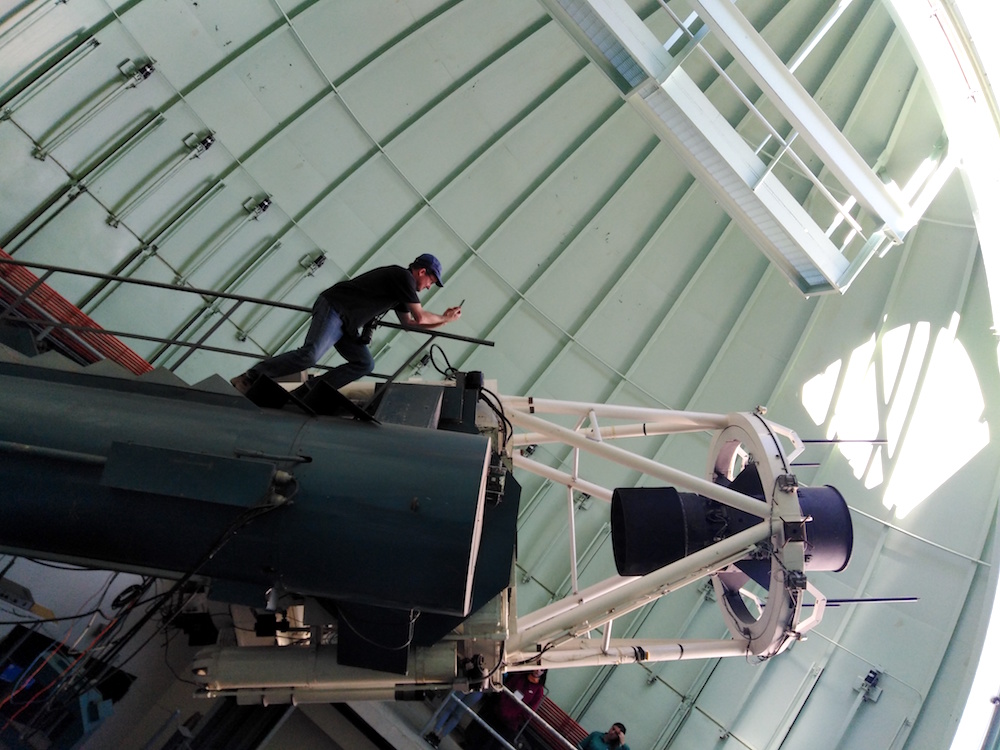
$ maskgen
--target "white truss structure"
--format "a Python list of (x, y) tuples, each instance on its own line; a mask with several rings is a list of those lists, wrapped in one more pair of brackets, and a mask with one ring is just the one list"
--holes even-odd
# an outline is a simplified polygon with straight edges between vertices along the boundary
[[(788, 467), (804, 446), (793, 431), (764, 420), (762, 411), (727, 415), (539, 399), (507, 397), (502, 399), (505, 415), (520, 431), (509, 440), (514, 466), (566, 486), (568, 494), (572, 590), (566, 598), (514, 619), (507, 645), (507, 659), (512, 670), (519, 662), (551, 668), (736, 656), (766, 658), (777, 654), (820, 622), (826, 598), (805, 580), (805, 540), (800, 531), (806, 522), (797, 500), (797, 485)], [(642, 577), (613, 577), (582, 589), (578, 587), (572, 495), (574, 489), (610, 501), (613, 491), (578, 475), (580, 450), (761, 518), (760, 523)], [(730, 568), (735, 562), (767, 550), (772, 560), (771, 586), (760, 616), (749, 614), (733, 584), (747, 580), (742, 574), (713, 580), (732, 638), (719, 640), (617, 639), (611, 638), (613, 620), (686, 585)], [(706, 479), (659, 463), (610, 442), (622, 438), (666, 435), (699, 431), (712, 433)], [(573, 473), (560, 472), (520, 454), (519, 447), (555, 442), (563, 443), (574, 450)], [(740, 463), (755, 462), (765, 491), (765, 503), (711, 481), (717, 473), (732, 479)], [(803, 598), (807, 590), (815, 600), (811, 616), (802, 618)], [(577, 417), (576, 428), (570, 429), (543, 417)], [(602, 640), (587, 637), (593, 630), (603, 629)], [(780, 437), (788, 439), (792, 451), (786, 453)]]

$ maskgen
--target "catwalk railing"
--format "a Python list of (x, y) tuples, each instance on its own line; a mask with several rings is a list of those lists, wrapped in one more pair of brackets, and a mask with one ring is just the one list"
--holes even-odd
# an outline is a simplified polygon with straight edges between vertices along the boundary
[[(267, 354), (253, 354), (244, 350), (208, 344), (209, 339), (245, 305), (258, 305), (270, 309), (282, 309), (309, 315), (310, 307), (202, 288), (153, 281), (56, 265), (18, 260), (0, 250), (0, 323), (15, 321), (32, 329), (36, 344), (53, 345), (72, 358), (85, 364), (107, 358), (138, 374), (152, 369), (153, 364), (145, 360), (120, 340), (137, 340), (179, 347), (186, 350), (166, 367), (174, 372), (197, 350), (261, 359)], [(175, 291), (179, 294), (198, 295), (209, 305), (222, 304), (226, 307), (210, 327), (192, 341), (175, 336), (158, 336), (121, 329), (104, 328), (52, 288), (48, 283), (55, 274), (65, 274), (103, 282)], [(388, 375), (372, 374), (377, 378), (392, 382), (438, 338), (479, 345), (494, 346), (491, 341), (438, 331), (414, 330), (398, 324), (382, 322), (380, 326), (422, 334), (424, 341), (393, 374)]]

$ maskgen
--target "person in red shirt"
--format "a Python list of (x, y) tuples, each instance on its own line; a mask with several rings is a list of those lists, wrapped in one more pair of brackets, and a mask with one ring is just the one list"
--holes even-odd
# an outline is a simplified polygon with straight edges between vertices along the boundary
[[(531, 716), (520, 703), (536, 711), (544, 696), (544, 689), (547, 672), (541, 669), (537, 669), (530, 672), (517, 672), (508, 674), (504, 681), (505, 686), (520, 702), (506, 692), (497, 694), (480, 716), (512, 745), (517, 746), (515, 740)], [(491, 734), (477, 726), (469, 736), (466, 747), (492, 750), (502, 747)]]

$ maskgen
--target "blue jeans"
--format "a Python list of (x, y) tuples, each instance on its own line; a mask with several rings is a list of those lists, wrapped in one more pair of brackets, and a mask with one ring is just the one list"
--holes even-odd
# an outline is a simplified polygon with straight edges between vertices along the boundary
[(341, 317), (324, 297), (319, 297), (313, 307), (311, 322), (302, 346), (258, 363), (247, 372), (251, 380), (262, 375), (272, 378), (276, 378), (300, 372), (313, 366), (328, 352), (331, 347), (335, 347), (346, 363), (325, 373), (320, 379), (336, 389), (374, 371), (374, 361), (368, 348), (352, 335), (345, 336)]
[(465, 693), (458, 691), (452, 691), (450, 697), (442, 707), (439, 714), (433, 731), (440, 738), (444, 738), (455, 728), (466, 713), (457, 705), (456, 698), (470, 708), (474, 707), (482, 697), (484, 693), (476, 691)]

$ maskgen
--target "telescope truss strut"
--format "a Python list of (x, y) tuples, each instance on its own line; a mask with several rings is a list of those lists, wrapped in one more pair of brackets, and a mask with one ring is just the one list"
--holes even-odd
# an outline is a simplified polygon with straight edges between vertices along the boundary
[[(570, 594), (533, 612), (511, 615), (511, 631), (505, 646), (508, 671), (553, 668), (740, 656), (764, 659), (779, 653), (821, 621), (826, 599), (806, 578), (807, 540), (805, 530), (810, 518), (803, 514), (798, 498), (798, 483), (788, 467), (804, 446), (794, 431), (765, 420), (762, 407), (751, 413), (718, 414), (518, 397), (500, 397), (505, 416), (516, 429), (506, 444), (515, 470), (530, 472), (567, 488), (570, 544)], [(580, 475), (581, 451), (757, 518), (757, 523), (642, 576), (617, 575), (581, 588), (578, 577), (573, 496), (575, 490), (610, 503), (616, 491)], [(611, 638), (614, 620), (709, 575), (732, 638), (713, 640)], [(675, 469), (620, 446), (619, 440), (704, 431), (711, 436), (705, 478)], [(770, 560), (766, 601), (743, 588), (750, 578), (735, 566), (746, 559)], [(555, 469), (529, 457), (538, 445), (558, 443), (571, 448), (571, 471)], [(728, 487), (741, 471), (752, 465), (759, 474), (763, 497), (751, 497)], [(812, 613), (804, 618), (801, 610), (807, 594), (813, 599)], [(569, 417), (577, 419), (573, 429), (555, 422)], [(596, 629), (602, 631), (600, 639), (590, 637)]]

